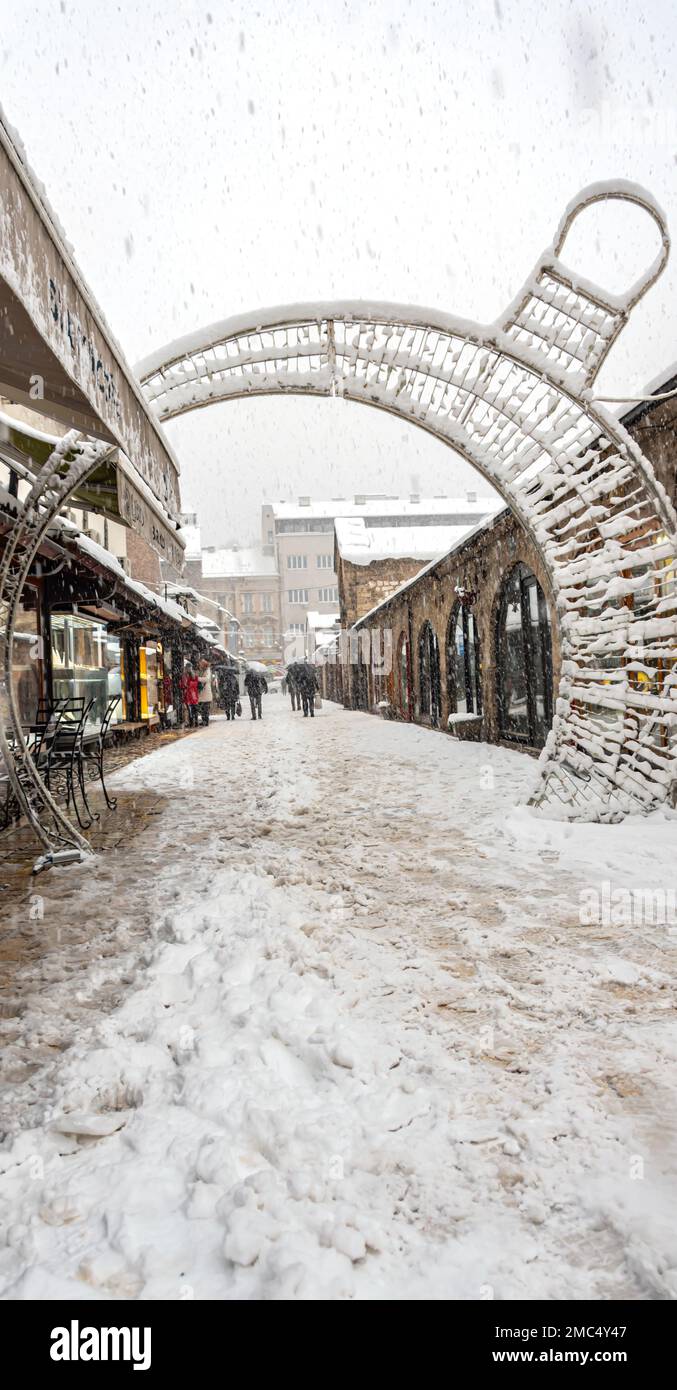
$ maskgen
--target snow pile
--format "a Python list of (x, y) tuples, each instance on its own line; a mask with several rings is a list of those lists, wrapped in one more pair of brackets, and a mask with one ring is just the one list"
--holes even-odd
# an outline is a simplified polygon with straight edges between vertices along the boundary
[[(167, 804), (142, 843), (92, 867), (86, 881), (95, 899), (107, 882), (122, 920), (138, 918), (138, 899), (128, 893), (140, 865), (161, 864), (147, 938), (120, 1008), (107, 1016), (92, 1010), (75, 1045), (61, 1058), (49, 1106), (32, 1123), (0, 1146), (0, 1293), (7, 1297), (295, 1299), (676, 1297), (677, 1239), (665, 1219), (675, 1164), (669, 1130), (657, 1121), (669, 1099), (677, 1054), (669, 1024), (672, 944), (664, 928), (580, 927), (578, 893), (605, 878), (654, 884), (672, 879), (674, 819), (639, 820), (632, 828), (548, 825), (512, 808), (531, 770), (520, 755), (354, 714), (324, 705), (311, 729), (281, 702), (269, 701), (262, 724), (215, 722), (202, 734), (151, 754), (113, 778), (118, 795), (167, 792)], [(34, 999), (25, 1019), (27, 1041), (37, 1026)], [(47, 919), (58, 925), (60, 880)]]

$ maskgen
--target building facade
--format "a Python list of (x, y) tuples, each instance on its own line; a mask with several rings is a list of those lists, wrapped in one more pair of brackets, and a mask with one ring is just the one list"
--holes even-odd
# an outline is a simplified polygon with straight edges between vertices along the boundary
[(283, 656), (280, 610), (280, 583), (274, 556), (252, 548), (224, 549), (209, 547), (201, 550), (199, 560), (192, 558), (186, 561), (186, 576), (198, 592), (198, 605), (201, 597), (210, 601), (211, 606), (205, 606), (205, 614), (220, 624), (223, 642), (232, 649), (232, 637), (236, 637), (238, 653), (246, 659), (263, 663), (273, 672), (280, 668)]
[(470, 491), (464, 498), (423, 498), (413, 494), (408, 498), (367, 494), (321, 500), (301, 496), (297, 502), (265, 503), (262, 508), (262, 547), (265, 554), (275, 557), (280, 578), (280, 609), (283, 638), (291, 653), (297, 644), (295, 639), (304, 639), (308, 611), (332, 614), (337, 609), (339, 581), (334, 555), (334, 526), (337, 518), (363, 518), (370, 528), (384, 528), (421, 526), (470, 528), (502, 506), (497, 498), (482, 498)]
[[(323, 671), (325, 693), (352, 708), (368, 710), (441, 729), (460, 737), (510, 743), (532, 751), (542, 747), (552, 720), (553, 701), (560, 670), (560, 655), (548, 578), (536, 549), (511, 513), (506, 509), (479, 527), (444, 555), (395, 587), (402, 561), (392, 566), (392, 593), (358, 618), (342, 653), (330, 654)], [(372, 583), (376, 593), (385, 576), (375, 573)], [(363, 602), (369, 589), (362, 588)]]

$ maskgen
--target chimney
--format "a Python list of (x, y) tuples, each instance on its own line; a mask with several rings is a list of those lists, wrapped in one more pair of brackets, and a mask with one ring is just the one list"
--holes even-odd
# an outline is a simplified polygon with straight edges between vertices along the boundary
[(470, 504), (477, 503), (477, 491), (471, 490), (466, 492), (466, 501)]

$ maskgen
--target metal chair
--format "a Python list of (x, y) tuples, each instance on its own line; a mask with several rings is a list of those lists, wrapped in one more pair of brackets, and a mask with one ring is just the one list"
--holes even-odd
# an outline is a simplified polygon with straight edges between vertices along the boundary
[(115, 809), (117, 805), (117, 799), (109, 796), (104, 777), (104, 756), (107, 738), (109, 734), (114, 712), (121, 699), (120, 694), (109, 697), (100, 730), (95, 744), (90, 747), (83, 747), (83, 761), (85, 766), (90, 765), (95, 766), (103, 790), (106, 803), (109, 809)]
[[(72, 802), (81, 829), (87, 829), (99, 815), (92, 812), (88, 802), (85, 788), (83, 746), (86, 723), (94, 703), (92, 698), (85, 704), (84, 697), (75, 697), (66, 702), (47, 774), (48, 787), (54, 775), (58, 781), (63, 776), (63, 785), (60, 789), (66, 791), (66, 810)], [(83, 822), (76, 793), (76, 784), (79, 788), (89, 820)]]
[[(64, 712), (60, 707), (47, 711), (46, 718), (36, 720), (31, 732), (31, 736), (26, 742), (29, 754), (48, 785), (52, 757)], [(8, 776), (2, 779), (2, 783), (5, 787), (3, 829), (7, 828), (11, 819), (18, 818), (21, 812)], [(37, 800), (43, 804), (32, 780), (28, 775), (21, 760), (17, 758), (16, 762), (18, 775), (23, 789), (33, 803)], [(42, 712), (39, 704), (38, 713)]]

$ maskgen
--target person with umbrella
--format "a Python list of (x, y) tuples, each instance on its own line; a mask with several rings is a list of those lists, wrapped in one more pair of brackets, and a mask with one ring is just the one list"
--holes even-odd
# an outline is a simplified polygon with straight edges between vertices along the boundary
[(298, 668), (298, 673), (296, 678), (297, 686), (300, 692), (304, 717), (314, 717), (316, 692), (320, 690), (320, 685), (316, 668), (311, 662), (305, 661), (297, 664)]
[(251, 716), (254, 720), (262, 718), (262, 693), (267, 693), (268, 689), (265, 674), (254, 666), (250, 666), (244, 679), (244, 684), (250, 700)]

